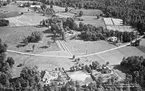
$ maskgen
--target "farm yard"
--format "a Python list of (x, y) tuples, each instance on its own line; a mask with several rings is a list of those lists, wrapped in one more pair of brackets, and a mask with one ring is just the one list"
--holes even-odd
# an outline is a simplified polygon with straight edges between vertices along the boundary
[[(32, 27), (35, 25), (39, 25), (40, 23), (43, 19), (47, 19), (47, 17), (43, 16), (41, 15), (43, 14), (34, 13), (32, 10), (31, 12), (27, 12), (20, 16), (13, 17), (7, 18), (6, 19), (10, 21), (10, 26), (12, 23), (12, 26), (28, 26), (30, 27), (4, 28), (0, 28), (1, 32), (0, 30), (1, 37), (4, 42), (8, 44), (9, 48), (9, 50), (13, 50), (23, 52), (30, 52), (39, 54), (44, 55), (56, 55), (54, 54), (61, 55), (61, 53), (65, 54), (63, 56), (67, 55), (69, 56), (70, 55), (64, 52), (59, 52), (61, 48), (59, 47), (57, 43), (51, 43), (51, 46), (48, 48), (42, 48), (40, 47), (46, 46), (48, 41), (52, 42), (52, 34), (47, 33), (43, 33), (44, 36), (43, 37), (42, 42), (38, 43), (35, 43), (36, 48), (35, 47), (35, 51), (32, 52), (32, 46), (34, 43), (31, 43), (27, 45), (29, 46), (17, 48), (16, 46), (21, 42), (23, 38), (29, 35), (34, 31), (39, 31), (43, 32), (48, 29), (46, 28), (42, 28)], [(78, 11), (83, 11), (83, 16), (81, 17), (83, 20), (84, 21), (80, 21), (77, 20), (75, 22), (79, 25), (80, 22), (84, 23), (85, 24), (89, 24), (93, 25), (97, 27), (101, 27), (106, 28), (106, 24), (107, 25), (107, 29), (113, 30), (126, 31), (131, 31), (130, 27), (128, 26), (119, 26), (123, 20), (111, 18), (107, 18), (99, 17), (98, 19), (96, 15), (99, 15), (103, 13), (99, 10), (95, 10), (71, 9), (70, 12), (61, 12), (65, 10), (65, 8), (61, 8), (57, 6), (55, 6), (53, 7), (56, 13), (59, 17), (72, 17), (75, 15), (72, 13), (80, 12)], [(113, 48), (117, 47), (103, 40), (97, 41), (90, 42), (92, 41), (73, 40), (68, 40), (70, 41), (64, 42), (66, 45), (66, 46), (70, 51), (73, 55), (80, 56), (88, 54), (90, 54), (107, 50)], [(141, 51), (134, 47), (127, 47), (120, 49), (104, 53), (105, 54), (101, 54), (88, 57), (87, 58), (87, 59), (92, 60), (97, 60), (102, 64), (108, 61), (113, 65), (116, 64), (120, 63), (121, 59), (125, 56), (139, 55), (143, 55), (143, 53)], [(82, 58), (83, 62), (84, 60), (85, 62), (86, 58)], [(11, 5), (14, 6), (16, 9), (15, 5)], [(49, 7), (49, 6), (50, 5), (46, 6)], [(10, 32), (9, 33), (9, 34), (6, 33)]]
[[(4, 9), (0, 11), (3, 14), (0, 18), (2, 18), (9, 21), (9, 26), (5, 27), (6, 26), (0, 27), (0, 46), (0, 50), (1, 56), (9, 56), (5, 61), (3, 57), (0, 67), (9, 65), (12, 71), (12, 78), (17, 78), (21, 77), (22, 80), (27, 77), (31, 78), (31, 74), (33, 77), (33, 79), (28, 79), (27, 83), (35, 78), (37, 80), (33, 74), (38, 75), (37, 72), (33, 72), (37, 69), (42, 77), (40, 78), (42, 83), (48, 85), (48, 78), (55, 77), (50, 73), (56, 73), (57, 79), (50, 80), (50, 82), (55, 82), (56, 87), (68, 84), (65, 81), (72, 83), (71, 81), (76, 82), (72, 84), (76, 84), (78, 82), (80, 87), (83, 89), (94, 83), (101, 84), (97, 86), (101, 86), (103, 84), (107, 85), (110, 81), (113, 84), (118, 82), (129, 85), (126, 82), (128, 74), (125, 73), (120, 69), (116, 67), (125, 66), (129, 64), (133, 59), (129, 58), (132, 57), (139, 62), (140, 60), (143, 61), (145, 57), (145, 42), (144, 35), (137, 35), (137, 33), (134, 34), (135, 29), (130, 26), (123, 25), (123, 20), (115, 18), (105, 18), (102, 11), (97, 9), (76, 9), (69, 7), (67, 12), (65, 11), (66, 7), (55, 6), (54, 4), (51, 9), (55, 11), (51, 16), (46, 14), (51, 12), (49, 12), (49, 7), (52, 5), (46, 5), (46, 11), (48, 7), (48, 12), (44, 11), (45, 6), (35, 10), (31, 8), (27, 7), (25, 8), (21, 7), (17, 7), (16, 4), (9, 4), (1, 8)], [(117, 41), (110, 41), (109, 38), (113, 38), (115, 37)], [(16, 8), (16, 10), (8, 11), (12, 7)], [(84, 12), (82, 15), (78, 15), (80, 11)], [(83, 39), (81, 36), (85, 36), (88, 40)], [(86, 87), (81, 87), (83, 82)], [(34, 69), (30, 70), (28, 69), (34, 66)], [(4, 14), (9, 15), (4, 18)], [(28, 73), (28, 76), (23, 74)], [(43, 77), (42, 74), (43, 70), (44, 72)], [(47, 79), (43, 79), (44, 76)], [(42, 79), (46, 81), (42, 82)], [(39, 84), (36, 85), (41, 85), (41, 83)], [(115, 85), (117, 88), (118, 89), (117, 85)], [(15, 14), (17, 10), (18, 12)], [(114, 31), (119, 30), (116, 32)]]
[[(44, 32), (48, 29), (46, 28), (38, 28), (33, 26), (35, 25), (39, 25), (40, 23), (43, 19), (47, 19), (47, 17), (43, 16), (41, 15), (43, 14), (34, 13), (32, 10), (31, 12), (27, 12), (20, 16), (13, 17), (7, 18), (6, 19), (10, 21), (10, 26), (12, 23), (12, 26), (30, 26), (28, 27), (21, 27), (5, 28), (0, 28), (1, 32), (0, 30), (1, 37), (4, 42), (8, 44), (9, 48), (9, 50), (13, 50), (21, 52), (27, 52), (34, 53), (42, 55), (55, 55), (55, 54), (65, 56), (70, 55), (66, 52), (60, 51), (61, 49), (58, 45), (57, 43), (52, 43), (52, 35), (51, 33), (46, 33)], [(81, 17), (83, 20), (84, 21), (80, 21), (76, 20), (75, 22), (79, 25), (80, 22), (83, 22), (85, 24), (89, 24), (93, 25), (97, 27), (101, 27), (106, 28), (106, 24), (108, 29), (111, 28), (109, 29), (113, 28), (113, 30), (126, 31), (126, 30), (131, 31), (129, 26), (118, 26), (121, 24), (118, 22), (122, 22), (120, 19), (108, 18), (99, 17), (99, 20), (96, 15), (99, 15), (103, 13), (99, 10), (92, 11), (90, 10), (75, 10), (73, 9), (69, 11), (71, 12), (61, 12), (65, 10), (65, 8), (61, 8), (61, 9), (57, 6), (53, 6), (54, 10), (59, 13), (55, 13), (60, 17), (72, 17), (75, 15), (72, 13), (80, 12), (78, 11), (83, 11), (83, 16)], [(70, 41), (64, 42), (66, 45), (66, 46), (70, 51), (73, 55), (80, 56), (88, 54), (90, 54), (107, 50), (113, 48), (117, 47), (103, 40), (97, 41), (90, 42), (92, 41), (73, 40), (68, 40)], [(124, 56), (126, 57), (134, 55), (144, 55), (140, 50), (134, 47), (126, 47), (124, 48), (112, 51), (97, 55), (87, 57), (87, 60), (97, 60), (100, 64), (104, 64), (105, 62), (109, 61), (112, 65), (120, 63), (122, 59)], [(16, 46), (21, 42), (23, 38), (31, 34), (34, 31), (39, 31), (43, 32), (43, 37), (42, 42), (38, 43), (32, 43), (28, 44), (26, 47), (22, 47), (18, 48)], [(48, 41), (50, 41), (51, 42), (51, 46), (48, 48), (42, 48), (40, 47), (46, 46)], [(91, 63), (86, 61), (86, 58), (80, 58), (82, 59), (82, 63)], [(31, 51), (32, 49), (32, 45), (34, 44), (36, 45), (35, 51)]]

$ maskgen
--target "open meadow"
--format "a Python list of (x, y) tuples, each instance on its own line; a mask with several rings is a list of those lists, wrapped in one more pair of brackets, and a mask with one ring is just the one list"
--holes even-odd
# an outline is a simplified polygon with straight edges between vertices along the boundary
[[(23, 52), (32, 52), (31, 51), (32, 49), (32, 45), (35, 45), (35, 49), (36, 50), (32, 51), (34, 53), (39, 53), (51, 51), (56, 51), (60, 50), (56, 43), (53, 43), (52, 37), (50, 37), (54, 34), (48, 33), (50, 34), (44, 33), (42, 32), (44, 32), (48, 29), (47, 28), (43, 28), (31, 27), (12, 27), (14, 28), (10, 27), (1, 27), (0, 30), (0, 38), (8, 45), (8, 49), (11, 50), (13, 50)], [(20, 44), (22, 43), (20, 42), (24, 42), (22, 40), (26, 37), (31, 35), (32, 31), (33, 32), (35, 31), (39, 31), (43, 33), (43, 37), (41, 42), (37, 43), (30, 43), (26, 46), (22, 47), (16, 47)], [(44, 46), (48, 46), (48, 48), (43, 48)], [(49, 41), (50, 45), (48, 43)]]

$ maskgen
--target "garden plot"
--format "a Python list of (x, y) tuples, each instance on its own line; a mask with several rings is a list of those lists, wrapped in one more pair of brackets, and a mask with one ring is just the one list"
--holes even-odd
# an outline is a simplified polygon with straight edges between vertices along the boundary
[(123, 25), (123, 21), (124, 20), (120, 19), (111, 18), (113, 22), (114, 25)]
[(111, 19), (112, 18), (104, 18), (104, 21), (106, 25), (114, 25)]
[(123, 25), (123, 20), (122, 19), (112, 18), (104, 18), (104, 21), (106, 25), (114, 25), (118, 26)]

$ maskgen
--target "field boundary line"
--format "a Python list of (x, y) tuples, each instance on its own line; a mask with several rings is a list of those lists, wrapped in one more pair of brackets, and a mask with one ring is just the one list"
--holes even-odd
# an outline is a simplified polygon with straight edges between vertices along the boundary
[(46, 57), (50, 57), (63, 58), (72, 58), (72, 56), (62, 56), (52, 55), (48, 55), (36, 54), (28, 53), (16, 51), (11, 50), (7, 50), (7, 52), (10, 52), (19, 54), (24, 55), (35, 56)]
[(70, 55), (73, 56), (73, 55), (67, 46), (65, 41), (60, 41), (63, 42), (62, 44)]

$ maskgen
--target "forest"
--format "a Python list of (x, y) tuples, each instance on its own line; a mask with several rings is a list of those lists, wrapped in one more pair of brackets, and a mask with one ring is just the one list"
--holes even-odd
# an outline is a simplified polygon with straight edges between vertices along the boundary
[(137, 82), (138, 83), (144, 87), (145, 85), (145, 58), (142, 56), (133, 56), (129, 57), (125, 58), (126, 57), (123, 58), (121, 63), (119, 64), (124, 68), (129, 70), (125, 70), (128, 71), (126, 72), (132, 75), (132, 80), (133, 82)]
[(145, 4), (144, 0), (117, 0), (118, 1), (114, 0), (97, 0), (95, 4), (94, 2), (93, 5), (91, 2), (84, 5), (84, 8), (87, 9), (101, 9), (104, 13), (106, 18), (107, 17), (112, 17), (119, 18), (123, 19), (124, 22), (122, 22), (126, 25), (130, 25), (137, 29), (139, 33), (142, 34), (145, 32), (145, 25), (144, 27), (145, 23)]

